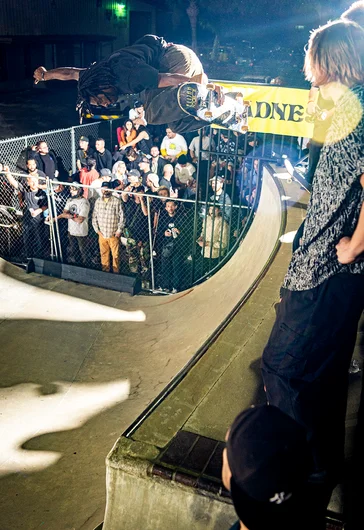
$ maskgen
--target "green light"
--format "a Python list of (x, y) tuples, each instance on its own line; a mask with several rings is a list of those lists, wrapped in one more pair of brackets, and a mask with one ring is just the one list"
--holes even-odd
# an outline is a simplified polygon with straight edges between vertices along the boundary
[(122, 18), (126, 17), (126, 5), (124, 4), (116, 4), (115, 9), (117, 16), (122, 17)]

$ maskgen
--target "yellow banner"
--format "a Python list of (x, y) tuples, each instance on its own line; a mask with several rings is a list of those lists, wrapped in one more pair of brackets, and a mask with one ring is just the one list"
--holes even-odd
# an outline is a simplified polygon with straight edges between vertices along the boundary
[(311, 138), (313, 131), (313, 124), (306, 121), (306, 110), (309, 90), (280, 87), (271, 85), (263, 86), (232, 82), (217, 82), (232, 91), (242, 91), (244, 99), (251, 101), (251, 106), (249, 110), (249, 130), (253, 132), (262, 133), (268, 133), (298, 137), (304, 137)]

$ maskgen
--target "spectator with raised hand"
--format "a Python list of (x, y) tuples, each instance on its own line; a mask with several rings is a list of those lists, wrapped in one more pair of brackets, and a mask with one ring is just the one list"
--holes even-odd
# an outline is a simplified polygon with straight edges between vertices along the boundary
[(173, 163), (182, 155), (187, 155), (188, 150), (186, 141), (183, 136), (173, 131), (171, 128), (167, 127), (166, 130), (166, 136), (163, 138), (160, 151), (163, 157)]
[(45, 175), (51, 179), (57, 178), (59, 174), (57, 163), (56, 155), (53, 150), (50, 151), (47, 144), (43, 139), (36, 144), (37, 149), (34, 158), (36, 161), (38, 169), (42, 171)]
[[(86, 166), (82, 167), (79, 174), (80, 182), (86, 186), (91, 186), (93, 182), (97, 180), (100, 176), (96, 168), (96, 159), (92, 158), (88, 158)], [(85, 199), (88, 199), (89, 195), (92, 196), (92, 192), (89, 192), (89, 188), (85, 187), (83, 195)]]
[(82, 169), (87, 167), (88, 163), (88, 159), (93, 157), (94, 151), (89, 145), (89, 138), (86, 136), (81, 136), (79, 142), (79, 147), (76, 152), (76, 164), (78, 171), (81, 171)]
[[(28, 176), (27, 178), (17, 180), (10, 172), (8, 166), (4, 166), (3, 171), (9, 183), (19, 194), (20, 205), (23, 212), (23, 235), (26, 257), (30, 258), (35, 257), (39, 258), (44, 257), (47, 244), (44, 229), (44, 218), (43, 213), (48, 207), (48, 203), (46, 193), (39, 186), (39, 178), (36, 176)], [(29, 164), (35, 161), (30, 159)]]
[(112, 155), (110, 151), (105, 148), (105, 140), (102, 138), (98, 138), (95, 143), (95, 150), (94, 157), (96, 160), (96, 168), (99, 173), (103, 169), (108, 169), (111, 171), (113, 163)]
[(64, 211), (58, 217), (58, 219), (68, 219), (68, 236), (69, 244), (68, 259), (69, 263), (80, 264), (86, 267), (87, 261), (87, 237), (89, 232), (88, 225), (88, 220), (90, 209), (89, 201), (83, 196), (84, 193), (83, 188), (78, 185), (75, 181), (71, 187), (70, 185), (70, 197), (65, 204)]
[(135, 139), (137, 135), (137, 132), (134, 125), (132, 120), (131, 119), (127, 119), (124, 123), (122, 127), (118, 127), (116, 131), (117, 133), (118, 145), (120, 150), (124, 150), (127, 144)]
[(92, 224), (95, 231), (99, 237), (99, 244), (102, 270), (105, 272), (110, 272), (110, 252), (112, 257), (112, 269), (114, 273), (119, 273), (120, 257), (120, 238), (124, 225), (124, 215), (122, 205), (120, 199), (113, 196), (113, 190), (108, 182), (103, 182), (101, 187), (102, 195), (96, 200), (92, 217)]

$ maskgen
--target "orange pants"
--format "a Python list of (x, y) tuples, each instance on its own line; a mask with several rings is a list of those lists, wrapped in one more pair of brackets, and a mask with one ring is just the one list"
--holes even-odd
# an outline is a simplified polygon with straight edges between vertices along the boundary
[(112, 268), (114, 273), (119, 273), (119, 248), (120, 242), (119, 238), (114, 236), (109, 238), (105, 238), (101, 235), (99, 235), (99, 242), (102, 270), (106, 272), (110, 272), (110, 251), (112, 256)]

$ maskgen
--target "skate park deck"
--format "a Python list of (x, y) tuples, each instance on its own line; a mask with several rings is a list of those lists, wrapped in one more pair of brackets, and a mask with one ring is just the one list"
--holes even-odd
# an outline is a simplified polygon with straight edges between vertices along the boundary
[[(0, 312), (2, 433), (1, 442), (1, 530), (44, 528), (50, 530), (93, 529), (103, 520), (105, 504), (105, 457), (117, 438), (166, 386), (196, 353), (205, 349), (211, 339), (237, 310), (271, 256), (281, 229), (281, 219), (272, 208), (272, 193), (277, 204), (277, 189), (270, 177), (265, 187), (267, 195), (266, 210), (259, 215), (260, 235), (248, 232), (244, 252), (242, 246), (223, 269), (206, 282), (186, 292), (166, 297), (137, 297), (35, 274), (29, 274), (1, 259)], [(272, 281), (271, 291), (277, 293), (278, 289)], [(254, 259), (247, 254), (247, 247), (254, 255)]]

